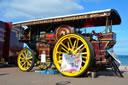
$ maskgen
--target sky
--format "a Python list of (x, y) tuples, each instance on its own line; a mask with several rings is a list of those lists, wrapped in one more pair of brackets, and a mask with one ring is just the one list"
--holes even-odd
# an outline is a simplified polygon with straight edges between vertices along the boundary
[[(121, 55), (128, 55), (128, 19), (128, 9), (127, 4), (128, 6), (128, 0), (0, 0), (0, 20), (7, 22), (18, 22), (27, 20), (31, 20), (39, 18), (53, 17), (58, 16), (68, 15), (72, 14), (83, 13), (93, 11), (103, 10), (112, 8), (117, 10), (120, 15), (122, 20), (122, 24), (121, 25), (113, 26), (113, 30), (117, 35), (117, 42), (115, 46), (114, 45), (114, 50), (116, 54)], [(97, 32), (101, 31), (102, 32), (104, 30), (104, 26), (103, 29), (99, 27), (94, 30)], [(89, 30), (87, 29), (87, 31), (91, 31)]]

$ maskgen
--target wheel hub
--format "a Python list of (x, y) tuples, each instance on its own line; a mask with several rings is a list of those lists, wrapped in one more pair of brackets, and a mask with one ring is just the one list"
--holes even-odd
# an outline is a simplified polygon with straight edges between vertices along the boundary
[(72, 55), (74, 53), (70, 50), (69, 49), (69, 54), (67, 55)]

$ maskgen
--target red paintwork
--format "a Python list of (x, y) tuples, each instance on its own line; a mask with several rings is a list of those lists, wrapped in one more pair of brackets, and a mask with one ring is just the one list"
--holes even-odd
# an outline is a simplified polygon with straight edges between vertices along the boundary
[(54, 34), (46, 34), (46, 38), (53, 38), (54, 36)]
[[(96, 37), (97, 35), (102, 38), (99, 38), (99, 40), (96, 41), (93, 41), (91, 43), (94, 49), (94, 53), (95, 53), (95, 59), (96, 61), (101, 61), (101, 63), (103, 64), (103, 61), (104, 63), (107, 63), (107, 61), (106, 61), (107, 59), (106, 58), (110, 57), (107, 55), (107, 50), (113, 47), (116, 41), (115, 41), (115, 39), (112, 37), (115, 36), (115, 33), (102, 34), (102, 35), (100, 33), (96, 33)], [(101, 39), (101, 40), (100, 39)], [(105, 40), (104, 40), (105, 39)]]
[(39, 50), (39, 55), (43, 54), (43, 51), (45, 51), (46, 56), (50, 56), (50, 49), (46, 48), (48, 49), (42, 49), (44, 48), (40, 49)]
[(92, 35), (98, 36), (101, 36), (103, 34), (101, 33), (96, 33)]

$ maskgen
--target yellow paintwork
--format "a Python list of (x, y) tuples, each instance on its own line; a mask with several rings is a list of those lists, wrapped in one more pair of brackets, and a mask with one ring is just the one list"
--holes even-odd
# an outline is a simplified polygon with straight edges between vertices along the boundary
[(38, 59), (36, 62), (36, 63), (38, 67), (42, 70), (47, 69), (49, 66), (50, 68), (51, 62), (50, 61), (48, 62), (41, 63)]
[[(56, 67), (63, 75), (70, 76), (77, 76), (83, 72), (87, 67), (89, 63), (90, 57), (90, 52), (87, 42), (80, 36), (76, 34), (68, 34), (64, 36), (59, 39), (54, 48), (53, 55), (53, 60)], [(79, 72), (71, 72), (73, 73), (67, 72), (61, 72), (60, 70), (62, 59), (62, 55), (60, 54), (69, 54), (69, 50), (70, 51), (74, 54), (80, 53), (83, 54), (81, 55), (86, 54), (86, 56), (84, 55), (82, 59), (82, 62), (83, 66), (81, 66), (81, 68)], [(82, 49), (86, 49), (86, 52), (82, 52)], [(62, 48), (64, 52), (61, 52), (61, 50)], [(74, 42), (70, 40), (73, 39), (74, 39)], [(81, 41), (81, 45), (80, 43)]]
[(22, 50), (21, 50), (18, 56), (17, 62), (19, 67), (22, 71), (26, 71), (31, 67), (32, 63), (32, 57), (33, 59), (31, 51), (28, 50), (30, 49), (24, 49)]

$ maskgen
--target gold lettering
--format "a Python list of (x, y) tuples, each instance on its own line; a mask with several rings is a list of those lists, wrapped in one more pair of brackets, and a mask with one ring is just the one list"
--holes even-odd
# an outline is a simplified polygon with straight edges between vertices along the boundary
[(78, 15), (76, 18), (77, 19), (79, 19)]

